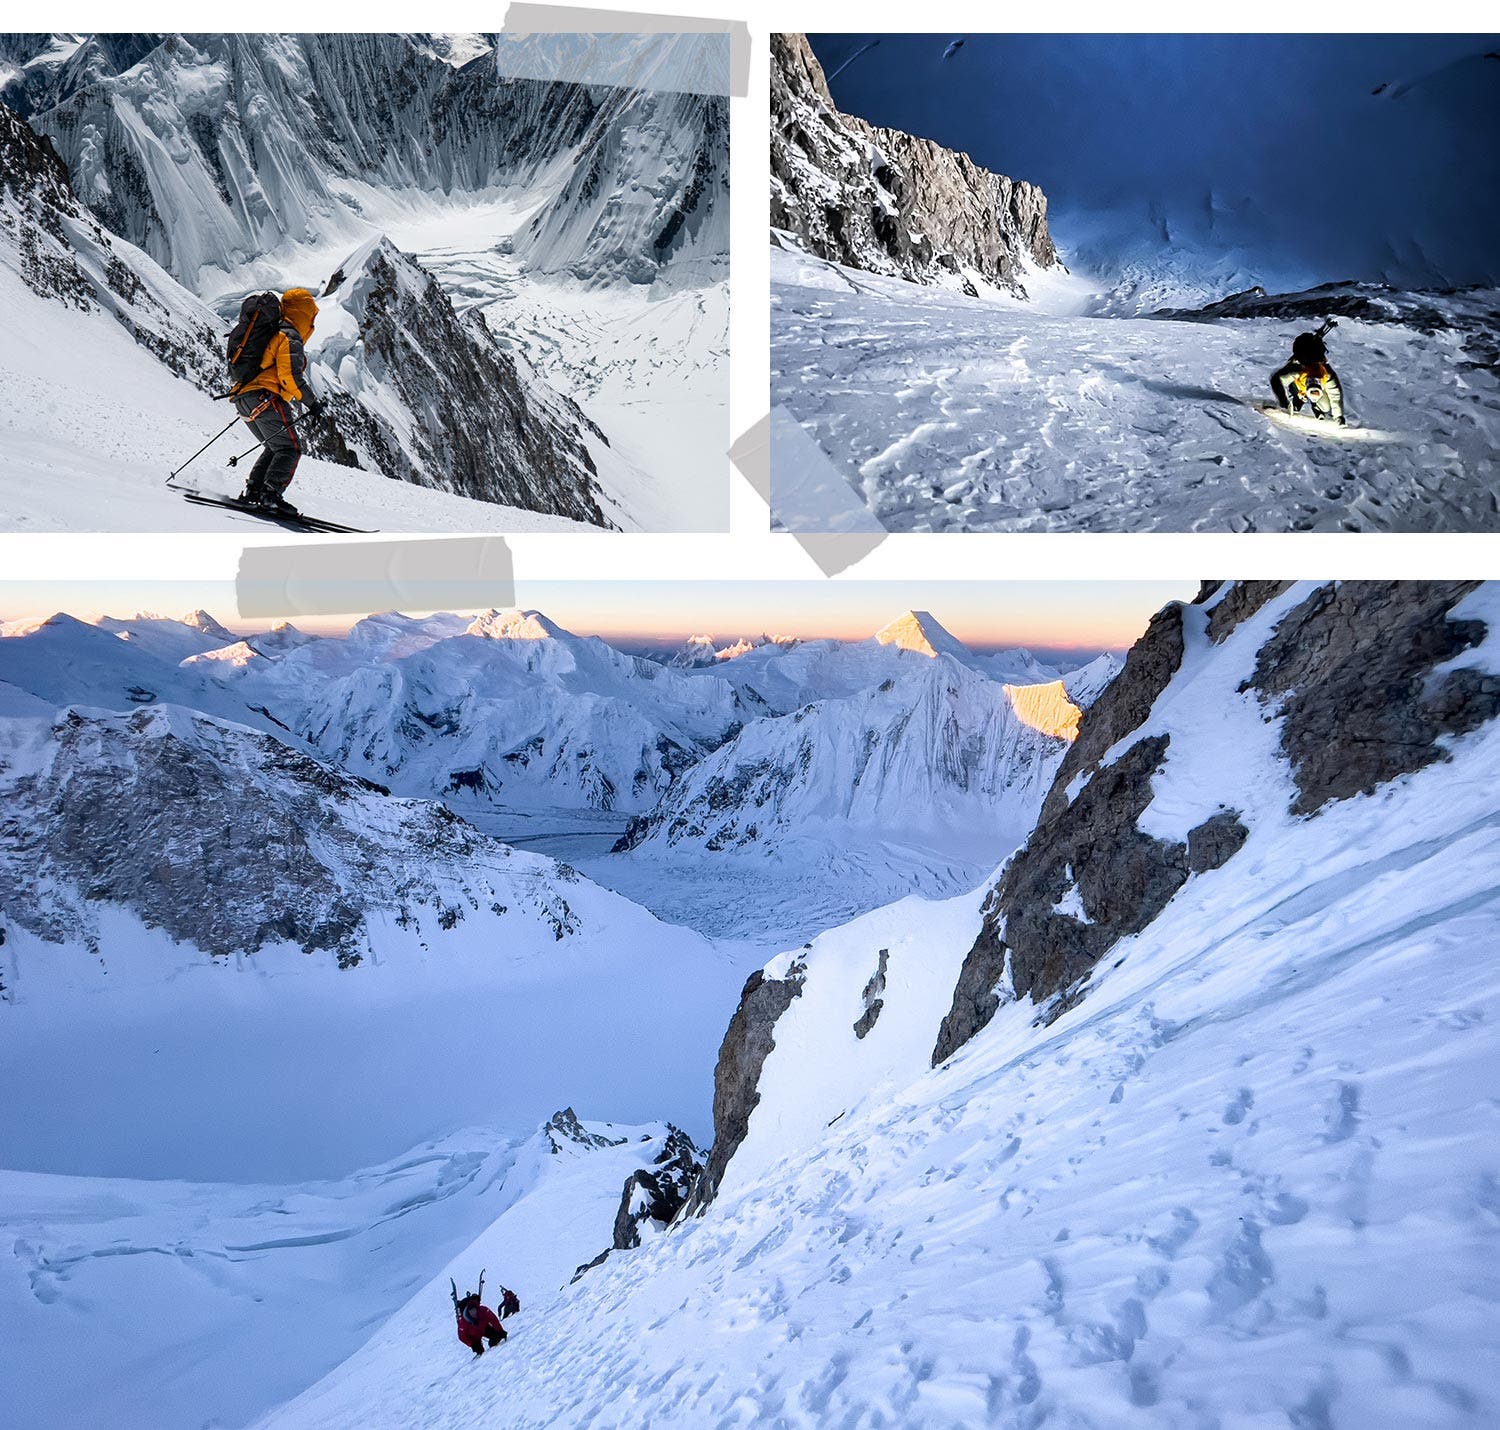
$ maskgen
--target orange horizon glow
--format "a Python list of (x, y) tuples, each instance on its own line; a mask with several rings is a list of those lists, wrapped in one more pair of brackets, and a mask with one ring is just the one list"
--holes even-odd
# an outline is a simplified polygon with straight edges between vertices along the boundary
[[(1061, 652), (1122, 651), (1134, 642), (1154, 611), (1170, 599), (1189, 600), (1197, 589), (1194, 582), (853, 582), (611, 582), (520, 582), (513, 591), (497, 591), (496, 608), (538, 609), (567, 630), (617, 643), (659, 646), (708, 635), (721, 647), (741, 638), (774, 635), (853, 642), (864, 640), (909, 609), (926, 610), (957, 639), (977, 650), (1023, 646)], [(201, 608), (236, 635), (265, 630), (285, 619), (313, 635), (344, 633), (368, 613), (331, 615), (291, 613), (277, 618), (239, 619), (233, 582), (0, 583), (0, 620), (37, 620), (63, 611), (81, 620), (125, 619), (146, 610), (176, 619)], [(402, 614), (419, 617), (453, 609), (441, 603), (408, 607)], [(451, 613), (469, 618), (491, 608), (466, 606)]]

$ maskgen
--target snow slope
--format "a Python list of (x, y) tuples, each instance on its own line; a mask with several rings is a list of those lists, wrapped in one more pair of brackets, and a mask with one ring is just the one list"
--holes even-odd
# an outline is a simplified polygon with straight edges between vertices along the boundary
[(452, 1336), (446, 1275), (426, 1286), (432, 1263), (455, 1256), (452, 1272), (469, 1291), (486, 1268), (486, 1294), (502, 1283), (518, 1291), (523, 1305), (608, 1244), (625, 1177), (660, 1150), (665, 1128), (583, 1123), (583, 1132), (618, 1144), (594, 1148), (547, 1128), (525, 1137), (474, 1128), (415, 1148), (400, 1158), (332, 1181), (247, 1185), (70, 1177), (0, 1171), (0, 1224), (12, 1249), (0, 1267), (0, 1301), (8, 1324), (0, 1356), (11, 1422), (31, 1426), (71, 1423), (105, 1414), (118, 1427), (241, 1425), (289, 1397), (354, 1353), (377, 1325), (425, 1286), (422, 1328), (445, 1353)]
[[(1452, 327), (1433, 332), (1391, 321), (1343, 320), (1329, 343), (1353, 423), (1399, 434), (1399, 440), (1369, 444), (1283, 430), (1256, 410), (1306, 319), (1191, 322), (1089, 315), (1089, 286), (1076, 279), (1053, 296), (1037, 288), (1032, 301), (980, 300), (847, 269), (772, 247), (771, 374), (773, 401), (785, 407), (830, 459), (831, 468), (891, 531), (1479, 531), (1500, 529), (1500, 393), (1491, 350), (1467, 335), (1467, 306), (1494, 307), (1493, 295), (1418, 295), (1451, 312)], [(780, 524), (794, 530), (808, 521), (785, 480), (772, 501)]]
[[(1352, 745), (1315, 812), (1296, 812), (1316, 787), (1325, 751), (1283, 750), (1283, 735), (1352, 678), (1358, 657), (1331, 652), (1307, 686), (1262, 700), (1269, 672), (1309, 650), (1275, 645), (1277, 628), (1339, 620), (1338, 596), (1303, 588), (1248, 600), (1226, 590), (1182, 614), (1181, 663), (1064, 802), (1114, 775), (1135, 748), (1166, 735), (1140, 828), (1174, 840), (1228, 800), (1248, 832), (1218, 865), (1190, 876), (1144, 928), (1123, 935), (1069, 993), (1039, 1007), (1005, 982), (994, 1017), (936, 1069), (928, 1065), (957, 969), (989, 914), (984, 892), (934, 906), (911, 899), (866, 917), (774, 962), (765, 977), (791, 986), (751, 1080), (757, 1100), (715, 1197), (699, 1216), (561, 1290), (509, 1346), (503, 1387), (396, 1335), (381, 1335), (267, 1425), (345, 1427), (385, 1416), (418, 1427), (465, 1426), (503, 1406), (507, 1424), (981, 1424), (1089, 1428), (1139, 1424), (1482, 1427), (1500, 1415), (1492, 1091), (1500, 981), (1484, 955), (1500, 922), (1500, 602), (1486, 589), (1449, 605), (1458, 654), (1444, 656), (1433, 627), (1401, 627), (1455, 714), (1459, 690), (1478, 719), (1465, 733), (1442, 734), (1416, 770), (1375, 779), (1361, 793)], [(1373, 719), (1389, 756), (1407, 760), (1376, 706), (1327, 712), (1352, 723)], [(1375, 613), (1384, 598), (1349, 595), (1347, 611)], [(727, 1039), (719, 1068), (749, 1055)]]
[[(164, 485), (167, 476), (234, 416), (191, 383), (176, 376), (119, 327), (90, 314), (40, 298), (0, 264), (0, 300), (13, 317), (0, 334), (0, 383), (11, 399), (0, 412), (0, 509), (11, 531), (214, 531), (288, 539), (284, 530), (241, 514), (190, 503)], [(348, 525), (392, 531), (587, 531), (577, 522), (421, 488), (372, 472), (307, 457), (300, 462), (291, 497), (304, 511)], [(237, 425), (181, 474), (203, 491), (236, 496), (243, 488), (247, 467), (227, 468), (227, 459), (255, 446)]]

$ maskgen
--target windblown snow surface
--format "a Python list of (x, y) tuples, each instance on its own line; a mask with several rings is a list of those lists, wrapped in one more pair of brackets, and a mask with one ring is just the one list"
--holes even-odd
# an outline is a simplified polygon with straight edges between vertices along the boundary
[[(450, 1344), (435, 1281), (338, 1370), (263, 1422), (273, 1427), (470, 1426), (501, 1414), (508, 1425), (857, 1426), (1482, 1427), (1500, 1417), (1494, 1071), (1500, 1063), (1500, 987), (1492, 954), (1500, 909), (1497, 722), (1446, 742), (1451, 758), (1300, 818), (1287, 813), (1298, 791), (1278, 746), (1278, 714), (1241, 689), (1270, 630), (1306, 592), (1275, 598), (1215, 646), (1191, 612), (1185, 661), (1141, 728), (1172, 739), (1141, 827), (1177, 838), (1231, 790), (1250, 835), (1227, 865), (1189, 880), (1148, 928), (1117, 943), (1078, 999), (1049, 1024), (1028, 1001), (1011, 1001), (942, 1067), (927, 1065), (961, 964), (981, 923), (983, 895), (893, 904), (779, 958), (767, 975), (804, 981), (776, 1028), (745, 1137), (706, 1213), (533, 1300), (501, 1355), (472, 1364)], [(1491, 634), (1454, 663), (1500, 672), (1500, 605), (1489, 591), (1467, 598), (1453, 615), (1483, 619)], [(851, 1026), (867, 1008), (878, 963), (885, 973), (884, 1009), (862, 1040)]]
[[(1099, 314), (1095, 284), (1055, 269), (1026, 275), (1026, 301), (993, 292), (979, 299), (833, 265), (788, 247), (772, 247), (771, 385), (774, 402), (787, 410), (829, 459), (828, 482), (842, 482), (891, 531), (1471, 531), (1500, 530), (1500, 375), (1464, 345), (1463, 327), (1471, 312), (1494, 312), (1493, 291), (1419, 296), (1454, 319), (1454, 327), (1428, 333), (1398, 321), (1341, 320), (1329, 348), (1344, 387), (1351, 428), (1305, 432), (1274, 425), (1257, 407), (1271, 400), (1268, 375), (1286, 361), (1296, 332), (1317, 325), (1314, 319), (1227, 318), (1199, 321)], [(827, 530), (825, 517), (785, 480), (793, 458), (772, 451), (773, 510), (785, 530)]]

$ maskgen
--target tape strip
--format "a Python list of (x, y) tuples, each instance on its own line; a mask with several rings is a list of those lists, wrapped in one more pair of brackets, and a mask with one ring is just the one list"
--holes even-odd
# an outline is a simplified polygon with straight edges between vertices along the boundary
[(748, 97), (751, 48), (746, 21), (514, 2), (507, 9), (504, 34), (496, 46), (496, 64), (501, 74), (511, 77), (741, 97)]
[(394, 609), (448, 609), (503, 608), (515, 605), (513, 556), (503, 537), (493, 535), (452, 539), (430, 537), (405, 541), (311, 544), (251, 547), (242, 551), (235, 586), (239, 614), (244, 619), (349, 614)]

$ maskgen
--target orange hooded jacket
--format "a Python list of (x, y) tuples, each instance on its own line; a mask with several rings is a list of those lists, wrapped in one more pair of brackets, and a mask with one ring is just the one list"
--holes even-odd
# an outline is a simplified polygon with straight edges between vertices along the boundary
[(266, 348), (259, 374), (239, 389), (240, 394), (263, 390), (287, 400), (300, 400), (304, 396), (299, 381), (305, 372), (306, 362), (302, 346), (311, 335), (319, 308), (313, 296), (306, 288), (293, 288), (282, 294), (283, 323), (290, 325), (298, 336), (295, 344), (284, 330), (278, 331)]

